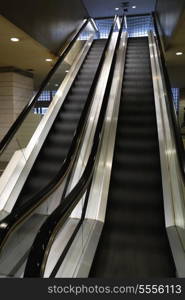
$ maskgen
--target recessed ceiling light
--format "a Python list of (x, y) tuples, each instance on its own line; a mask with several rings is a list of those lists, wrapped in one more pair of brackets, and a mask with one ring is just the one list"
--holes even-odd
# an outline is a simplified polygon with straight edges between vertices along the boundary
[(55, 84), (56, 87), (60, 86), (58, 85), (60, 84)]
[(67, 73), (70, 71), (68, 70), (64, 71)]
[(183, 55), (183, 52), (176, 52), (177, 57), (178, 56)]
[(132, 6), (133, 9), (137, 8), (135, 7), (137, 6)]
[(53, 60), (51, 58), (47, 58), (46, 60), (45, 58), (45, 61), (50, 62)]
[(117, 11), (120, 9), (117, 7), (114, 9)]
[(13, 42), (19, 42), (21, 40), (19, 38), (13, 37), (9, 39)]

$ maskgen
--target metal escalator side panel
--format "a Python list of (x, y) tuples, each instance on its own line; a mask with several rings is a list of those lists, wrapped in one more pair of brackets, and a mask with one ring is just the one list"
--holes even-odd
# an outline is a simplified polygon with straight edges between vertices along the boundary
[(125, 65), (125, 59), (127, 44), (127, 33), (123, 32), (117, 56), (116, 64), (110, 93), (109, 98), (109, 102), (106, 115), (104, 127), (104, 131), (102, 139), (102, 145), (100, 151), (98, 162), (96, 167), (93, 179), (93, 184), (89, 198), (87, 210), (86, 215), (86, 219), (93, 219), (100, 222), (104, 223), (105, 219), (106, 207), (111, 173), (114, 151), (119, 110), (120, 102), (122, 87), (123, 77)]
[[(103, 96), (105, 95), (106, 89), (106, 82), (107, 84), (110, 68), (110, 64), (113, 58), (113, 57), (118, 35), (117, 33), (113, 33), (113, 35), (110, 44), (109, 50), (107, 54), (105, 62), (101, 72), (99, 81), (97, 85), (93, 103), (91, 111), (91, 115), (88, 123), (84, 137), (83, 145), (82, 150), (79, 155), (79, 160), (78, 158), (77, 163), (75, 171), (72, 177), (71, 176), (71, 181), (69, 186), (68, 191), (71, 191), (72, 189), (77, 183), (80, 177), (83, 173), (85, 167), (87, 163), (92, 147), (93, 143), (93, 139), (96, 129), (99, 117), (99, 116), (103, 101)], [(72, 214), (73, 219), (74, 218), (80, 218), (81, 210), (81, 208), (83, 200), (82, 199)]]
[(184, 183), (181, 171), (181, 166), (179, 166), (178, 153), (176, 147), (175, 137), (173, 129), (173, 124), (171, 114), (169, 107), (169, 101), (162, 68), (158, 54), (156, 41), (152, 32), (149, 32), (149, 44), (152, 73), (152, 77), (154, 89), (154, 93), (156, 112), (157, 125), (159, 141), (160, 158), (162, 178), (164, 204), (165, 224), (171, 249), (172, 251), (178, 277), (185, 277), (185, 204), (184, 206), (185, 200)]

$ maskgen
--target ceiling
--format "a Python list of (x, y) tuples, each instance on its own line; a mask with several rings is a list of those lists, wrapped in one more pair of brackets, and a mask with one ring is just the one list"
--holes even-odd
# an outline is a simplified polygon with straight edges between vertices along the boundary
[[(36, 86), (38, 86), (40, 82), (46, 75), (56, 60), (55, 56), (49, 52), (49, 50), (36, 41), (28, 35), (23, 31), (7, 20), (7, 19), (0, 15), (0, 40), (1, 44), (0, 51), (0, 67), (9, 67), (11, 66), (19, 68), (23, 70), (27, 70), (32, 69), (34, 75)], [(11, 42), (10, 39), (12, 37), (18, 37), (20, 40), (20, 42)], [(45, 59), (50, 58), (54, 61), (50, 62), (46, 62)]]
[[(102, 17), (111, 16), (115, 15), (115, 8), (118, 7), (121, 9), (119, 11), (122, 15), (123, 10), (122, 7), (122, 3), (124, 2), (128, 2), (129, 7), (128, 8), (128, 14), (141, 14), (153, 12), (155, 8), (155, 4), (156, 0), (83, 0), (85, 6), (90, 16), (94, 18), (98, 17)], [(132, 6), (136, 6), (135, 10), (134, 8), (133, 10)]]

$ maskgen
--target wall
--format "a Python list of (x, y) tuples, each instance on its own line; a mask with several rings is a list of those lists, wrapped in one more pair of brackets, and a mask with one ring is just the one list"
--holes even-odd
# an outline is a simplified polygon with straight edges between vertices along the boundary
[(185, 78), (184, 73), (185, 75), (185, 69), (183, 63), (181, 66), (177, 65), (167, 65), (168, 72), (170, 79), (171, 84), (173, 87), (184, 88), (185, 86)]
[(156, 11), (161, 28), (165, 39), (166, 45), (168, 45), (170, 38), (175, 30), (179, 20), (184, 10), (185, 6), (185, 0), (157, 0), (156, 3)]
[[(21, 74), (9, 71), (11, 72), (0, 72), (0, 141), (4, 137), (6, 133), (14, 121), (28, 102), (31, 98), (33, 94), (33, 78), (28, 77)], [(7, 162), (14, 152), (15, 150), (19, 148), (19, 144), (23, 145), (23, 143), (19, 136), (18, 137), (17, 133), (15, 137), (1, 156), (0, 159), (0, 171), (2, 168), (1, 164)], [(29, 126), (34, 127), (30, 124), (34, 121), (30, 119)]]
[(70, 35), (87, 15), (87, 12), (82, 3), (81, 0), (48, 0), (50, 1), (42, 0), (31, 0), (33, 1), (18, 0), (14, 1), (10, 0), (6, 0), (1, 2), (0, 14), (4, 16), (17, 26), (34, 38), (36, 40), (49, 49), (51, 52), (56, 53), (61, 47), (66, 40)]
[(4, 136), (6, 132), (22, 110), (31, 98), (33, 94), (33, 79), (20, 74), (14, 72), (10, 72), (2, 73), (0, 71), (0, 128), (0, 139)]
[(185, 24), (184, 17), (185, 19), (185, 0), (156, 0), (156, 12), (159, 32), (161, 40), (163, 46), (163, 50), (165, 57), (171, 84), (172, 87), (183, 88), (185, 87), (185, 79), (184, 75), (185, 65), (185, 59), (184, 55), (180, 56), (176, 56), (176, 52), (185, 52), (185, 40), (184, 36)]

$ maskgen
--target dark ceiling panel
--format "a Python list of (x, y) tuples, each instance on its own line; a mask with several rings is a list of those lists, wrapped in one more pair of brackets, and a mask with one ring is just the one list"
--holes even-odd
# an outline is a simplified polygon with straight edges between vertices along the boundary
[[(83, 0), (84, 4), (85, 5), (90, 16), (95, 18), (96, 17), (102, 17), (111, 16), (115, 14), (115, 8), (118, 7), (120, 8), (119, 12), (123, 13), (122, 4), (122, 3), (127, 2), (128, 2), (128, 14), (140, 14), (149, 13), (153, 11), (154, 11), (155, 5), (155, 0)], [(136, 6), (135, 10), (134, 8), (133, 10), (132, 6)]]
[(49, 49), (50, 50), (55, 53), (66, 39), (76, 28), (83, 19), (83, 18), (87, 16), (87, 12), (81, 1), (82, 0), (56, 0), (52, 1), (40, 0), (27, 1), (23, 0), (18, 0), (14, 1), (10, 0), (1, 1), (0, 13), (8, 19), (13, 23)]

